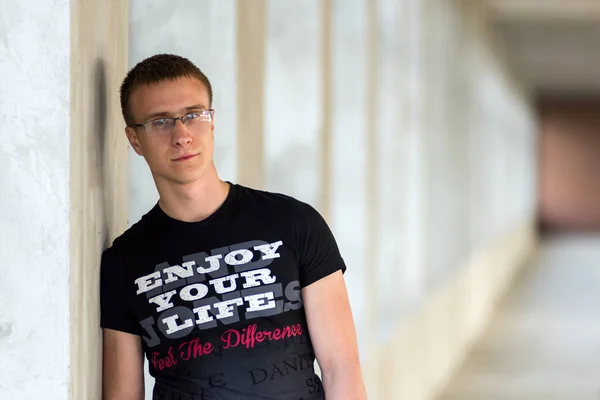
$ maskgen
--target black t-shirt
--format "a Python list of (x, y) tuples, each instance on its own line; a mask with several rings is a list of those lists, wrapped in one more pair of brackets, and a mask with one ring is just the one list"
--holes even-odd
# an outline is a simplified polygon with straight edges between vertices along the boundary
[(331, 231), (314, 208), (288, 196), (250, 189), (233, 183), (224, 204), (213, 214), (201, 222), (187, 223), (170, 218), (157, 205), (122, 235), (103, 253), (101, 268), (101, 327), (141, 335), (151, 375), (155, 377), (154, 399), (176, 400), (219, 399), (272, 399), (315, 400), (324, 398), (321, 382), (314, 372), (314, 354), (309, 335), (301, 294), (302, 288), (338, 270), (346, 270)]

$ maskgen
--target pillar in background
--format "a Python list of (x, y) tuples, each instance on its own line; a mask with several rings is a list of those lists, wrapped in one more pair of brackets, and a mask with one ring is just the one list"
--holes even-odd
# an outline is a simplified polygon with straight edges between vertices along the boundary
[(321, 147), (320, 152), (321, 176), (320, 195), (319, 209), (326, 220), (329, 220), (330, 214), (331, 192), (331, 165), (330, 161), (331, 147), (332, 111), (333, 106), (332, 91), (332, 49), (333, 45), (332, 6), (333, 0), (322, 0), (321, 26), (322, 24), (321, 44), (322, 76), (321, 92), (323, 108), (321, 120), (320, 143)]
[(238, 182), (243, 185), (260, 189), (264, 187), (264, 165), (263, 146), (264, 124), (264, 70), (266, 9), (265, 0), (254, 0), (250, 2), (246, 0), (237, 0), (236, 4), (237, 16), (237, 102), (237, 120), (238, 176)]
[(539, 104), (541, 117), (539, 147), (539, 217), (543, 228), (558, 230), (600, 230), (600, 182), (598, 178), (600, 171), (600, 160), (598, 156), (600, 149), (600, 98), (566, 99), (545, 99)]
[(367, 149), (368, 148), (369, 120), (377, 116), (368, 116), (369, 82), (369, 30), (368, 26), (369, 2), (365, 0), (334, 0), (331, 4), (331, 96), (330, 100), (331, 123), (328, 138), (330, 152), (328, 156), (329, 191), (328, 220), (344, 259), (348, 261), (348, 271), (345, 275), (356, 326), (360, 353), (364, 354), (368, 346), (369, 318), (369, 303), (368, 272), (371, 265), (367, 256), (372, 249), (367, 249), (369, 235), (368, 214), (369, 203), (367, 182), (370, 177)]
[(293, 196), (318, 208), (321, 194), (321, 131), (323, 115), (322, 92), (322, 71), (321, 50), (322, 36), (321, 11), (324, 6), (322, 0), (287, 1), (271, 0), (266, 3), (264, 79), (264, 134), (263, 143), (265, 178), (265, 189)]
[(0, 165), (0, 252), (2, 256), (0, 288), (0, 391), (2, 398), (34, 399), (100, 399), (100, 342), (98, 284), (100, 254), (102, 250), (126, 224), (125, 180), (126, 142), (117, 140), (123, 133), (118, 114), (117, 92), (126, 64), (127, 2), (91, 0), (53, 1), (34, 1), (4, 0), (0, 21), (0, 100)]

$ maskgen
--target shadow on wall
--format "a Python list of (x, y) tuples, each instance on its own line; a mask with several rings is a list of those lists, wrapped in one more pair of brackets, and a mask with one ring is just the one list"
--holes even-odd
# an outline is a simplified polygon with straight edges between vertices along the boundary
[[(101, 58), (97, 58), (94, 65), (94, 92), (95, 98), (93, 102), (94, 106), (93, 130), (94, 138), (92, 145), (96, 148), (90, 149), (92, 155), (97, 148), (97, 164), (93, 166), (91, 183), (94, 190), (100, 190), (102, 194), (102, 201), (103, 217), (102, 226), (107, 227), (109, 211), (108, 207), (109, 199), (113, 198), (112, 187), (107, 180), (107, 174), (105, 173), (106, 157), (106, 142), (108, 139), (107, 124), (108, 114), (108, 104), (106, 70), (106, 62)], [(108, 229), (104, 229), (103, 248), (110, 246)]]
[[(100, 150), (100, 154), (104, 156), (105, 150), (105, 139), (107, 135), (106, 131), (108, 114), (107, 109), (107, 90), (106, 69), (104, 59), (98, 58), (95, 63), (94, 70), (94, 85), (96, 98), (94, 104), (95, 105), (94, 112), (95, 111), (93, 128), (97, 135), (97, 143)], [(102, 174), (103, 169), (99, 168)]]

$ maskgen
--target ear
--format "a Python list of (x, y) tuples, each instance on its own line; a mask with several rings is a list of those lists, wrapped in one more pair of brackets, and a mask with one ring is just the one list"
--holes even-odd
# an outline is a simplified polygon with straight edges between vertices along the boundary
[(139, 138), (136, 131), (132, 128), (130, 127), (126, 127), (125, 130), (126, 135), (129, 142), (131, 146), (138, 155), (142, 156), (142, 154), (141, 147), (139, 142)]

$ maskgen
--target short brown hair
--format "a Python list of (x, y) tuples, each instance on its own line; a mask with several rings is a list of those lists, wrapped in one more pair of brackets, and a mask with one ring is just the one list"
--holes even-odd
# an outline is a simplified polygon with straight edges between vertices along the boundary
[(145, 59), (134, 66), (128, 73), (122, 83), (120, 90), (120, 99), (122, 112), (125, 122), (129, 126), (135, 124), (134, 118), (131, 111), (129, 102), (131, 96), (136, 89), (143, 85), (159, 83), (164, 80), (173, 80), (183, 77), (197, 78), (205, 85), (209, 96), (209, 107), (212, 106), (213, 96), (212, 87), (208, 79), (202, 71), (188, 59), (177, 55), (167, 54), (158, 54)]

